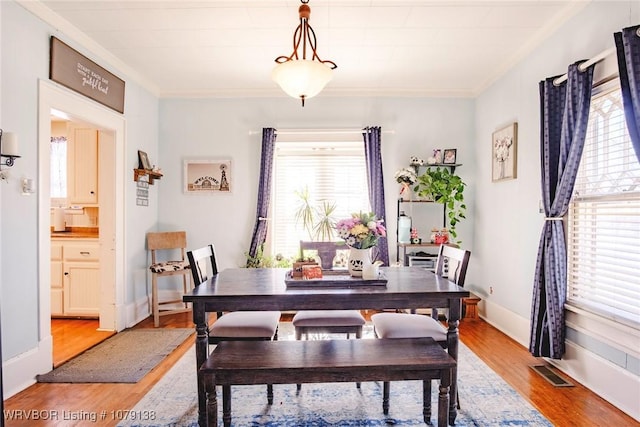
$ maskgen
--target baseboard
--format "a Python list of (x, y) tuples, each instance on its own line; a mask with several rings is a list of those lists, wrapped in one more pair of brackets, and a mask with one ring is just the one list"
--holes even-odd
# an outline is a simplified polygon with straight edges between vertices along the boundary
[(53, 345), (52, 337), (49, 336), (39, 342), (38, 347), (23, 353), (4, 362), (2, 371), (3, 375), (2, 379), (3, 385), (3, 398), (7, 399), (36, 383), (36, 375), (48, 372), (52, 369), (53, 365), (52, 359)]
[[(543, 359), (564, 373), (636, 420), (640, 421), (640, 378), (586, 349), (567, 340), (566, 347), (566, 352), (562, 360)], [(527, 349), (529, 345), (530, 327), (530, 319), (526, 319), (490, 301), (483, 299), (479, 305), (480, 317)]]
[(548, 359), (547, 361), (588, 388), (595, 393), (636, 420), (640, 421), (640, 378), (614, 364), (567, 340), (565, 354), (562, 360), (556, 360)]
[[(144, 320), (150, 316), (152, 312), (151, 307), (151, 301), (150, 297), (143, 297), (139, 298), (134, 302), (127, 305), (126, 310), (126, 321), (127, 327), (131, 327)], [(178, 291), (166, 290), (160, 290), (158, 292), (160, 301), (178, 300), (182, 298), (182, 293)], [(175, 303), (176, 308), (179, 308), (180, 303)]]

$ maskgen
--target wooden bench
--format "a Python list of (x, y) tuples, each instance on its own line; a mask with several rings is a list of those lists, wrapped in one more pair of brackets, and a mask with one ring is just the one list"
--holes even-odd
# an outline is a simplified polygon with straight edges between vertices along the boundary
[[(447, 427), (449, 404), (449, 392), (451, 381), (451, 370), (457, 362), (431, 338), (414, 339), (387, 339), (292, 341), (230, 341), (220, 343), (201, 367), (199, 373), (207, 398), (207, 426), (217, 426), (217, 404), (216, 385), (222, 385), (223, 403), (223, 426), (231, 426), (231, 385), (284, 384), (338, 382), (391, 381), (440, 379), (438, 406), (438, 427)], [(430, 424), (431, 410), (430, 387), (423, 387), (423, 420)], [(383, 397), (383, 414), (389, 414), (389, 395)]]

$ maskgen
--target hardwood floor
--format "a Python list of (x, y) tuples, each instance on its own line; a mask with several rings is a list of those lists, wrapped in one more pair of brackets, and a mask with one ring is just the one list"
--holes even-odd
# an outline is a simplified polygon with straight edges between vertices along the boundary
[(116, 333), (98, 330), (99, 324), (99, 320), (95, 319), (51, 319), (51, 326), (53, 341), (53, 366), (57, 367), (81, 353), (112, 336)]
[[(461, 340), (556, 426), (576, 427), (597, 426), (640, 426), (640, 424), (570, 378), (576, 387), (555, 387), (533, 371), (529, 366), (540, 364), (540, 360), (531, 356), (526, 349), (485, 322), (480, 320), (462, 322), (460, 328)], [(14, 415), (16, 411), (56, 411), (57, 419), (35, 421), (31, 420), (8, 420), (5, 416), (5, 425), (9, 427), (18, 426), (116, 426), (118, 421), (111, 415), (117, 411), (131, 409), (153, 386), (172, 365), (187, 351), (193, 351), (193, 336), (170, 355), (155, 369), (136, 384), (36, 384), (5, 401), (5, 413)], [(162, 327), (173, 328), (193, 327), (190, 312), (162, 317)], [(80, 416), (94, 412), (98, 414), (98, 421), (72, 421), (63, 419), (66, 410), (67, 419), (72, 412)], [(139, 324), (136, 328), (154, 327), (150, 317)], [(99, 419), (102, 413), (106, 414), (104, 420)]]

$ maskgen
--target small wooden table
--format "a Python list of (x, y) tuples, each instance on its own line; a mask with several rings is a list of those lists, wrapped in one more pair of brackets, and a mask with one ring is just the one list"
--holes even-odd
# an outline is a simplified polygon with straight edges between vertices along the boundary
[[(457, 361), (458, 351), (458, 327), (461, 314), (461, 299), (470, 295), (468, 291), (448, 280), (420, 267), (384, 267), (383, 271), (388, 280), (386, 286), (363, 286), (344, 289), (323, 288), (289, 289), (285, 286), (285, 276), (287, 269), (262, 269), (234, 268), (224, 270), (198, 286), (183, 297), (183, 301), (192, 303), (193, 319), (196, 331), (196, 340), (195, 344), (197, 371), (208, 358), (208, 313), (230, 311), (254, 310), (271, 311), (301, 310), (396, 309), (449, 308), (447, 339), (447, 352)], [(450, 391), (449, 424), (454, 425), (456, 416), (457, 368), (453, 368)], [(206, 397), (202, 375), (198, 374), (199, 425), (206, 426)]]
[[(207, 396), (207, 426), (217, 427), (217, 401), (216, 386), (221, 384), (223, 391), (223, 423), (225, 427), (231, 425), (231, 385), (280, 384), (305, 383), (383, 381), (417, 380), (430, 381), (435, 378), (440, 380), (438, 404), (438, 427), (447, 427), (451, 373), (457, 362), (431, 338), (415, 339), (385, 339), (290, 341), (229, 341), (220, 343), (200, 369)], [(430, 423), (431, 413), (431, 385), (423, 388), (423, 418), (425, 423)], [(383, 413), (387, 414), (389, 409), (389, 395), (383, 395), (382, 404)]]

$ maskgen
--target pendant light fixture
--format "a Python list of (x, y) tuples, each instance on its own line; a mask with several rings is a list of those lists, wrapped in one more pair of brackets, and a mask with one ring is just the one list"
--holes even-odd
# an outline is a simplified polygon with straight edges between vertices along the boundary
[(303, 108), (305, 100), (319, 94), (332, 77), (332, 72), (337, 66), (334, 62), (327, 60), (321, 60), (316, 51), (316, 37), (313, 28), (309, 25), (310, 9), (308, 5), (309, 0), (301, 0), (302, 4), (299, 8), (299, 15), (300, 23), (293, 34), (293, 52), (288, 56), (280, 56), (274, 60), (278, 65), (272, 70), (272, 78), (282, 89), (286, 93), (295, 98), (301, 98)]

